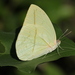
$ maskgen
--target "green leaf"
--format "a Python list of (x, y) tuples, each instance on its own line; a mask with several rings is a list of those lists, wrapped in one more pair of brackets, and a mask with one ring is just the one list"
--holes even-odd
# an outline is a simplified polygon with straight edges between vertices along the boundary
[[(38, 67), (36, 66), (42, 63), (56, 60), (62, 57), (72, 56), (75, 55), (75, 43), (68, 39), (69, 38), (64, 38), (61, 40), (61, 44), (60, 45), (64, 50), (59, 49), (60, 56), (57, 52), (57, 50), (53, 51), (54, 52), (49, 53), (46, 55), (30, 61), (21, 61), (17, 58), (16, 53), (15, 44), (17, 35), (16, 31), (14, 32), (9, 32), (11, 33), (7, 32), (0, 32), (0, 41), (3, 46), (4, 46), (5, 50), (5, 52), (4, 53), (0, 53), (0, 66), (13, 66), (17, 68), (21, 71), (30, 73), (36, 69), (34, 68)], [(56, 25), (54, 25), (56, 32), (58, 38), (60, 35), (62, 35), (62, 32), (60, 28)], [(0, 48), (1, 50), (1, 46)]]
[(15, 34), (13, 33), (1, 32), (0, 33), (0, 41), (3, 45), (5, 48), (5, 54), (10, 54), (10, 52), (11, 46), (15, 37)]

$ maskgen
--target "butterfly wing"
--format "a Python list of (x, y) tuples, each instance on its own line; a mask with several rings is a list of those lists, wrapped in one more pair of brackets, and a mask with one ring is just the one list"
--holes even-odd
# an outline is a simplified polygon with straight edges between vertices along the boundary
[(32, 4), (29, 9), (26, 16), (23, 26), (24, 27), (22, 27), (17, 39), (16, 44), (16, 49), (17, 55), (20, 60), (25, 60), (23, 61), (30, 60), (31, 60), (35, 58), (39, 57), (52, 51), (52, 47), (56, 44), (56, 36), (54, 28), (49, 18), (46, 14), (41, 8), (37, 6)]

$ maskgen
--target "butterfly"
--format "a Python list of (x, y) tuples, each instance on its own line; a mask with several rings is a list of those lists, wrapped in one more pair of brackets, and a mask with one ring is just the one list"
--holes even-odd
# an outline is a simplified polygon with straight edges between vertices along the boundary
[(47, 15), (39, 6), (32, 4), (31, 4), (28, 11), (22, 27), (16, 41), (16, 52), (19, 59), (23, 61), (27, 61), (40, 57), (49, 53), (53, 51), (60, 45), (61, 41), (56, 39), (56, 33), (54, 28), (51, 22), (51, 21)]

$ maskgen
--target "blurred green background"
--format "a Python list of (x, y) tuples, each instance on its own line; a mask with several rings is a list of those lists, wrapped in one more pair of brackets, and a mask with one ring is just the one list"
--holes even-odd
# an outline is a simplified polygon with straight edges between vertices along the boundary
[[(25, 16), (30, 5), (31, 4), (35, 4), (39, 6), (47, 13), (53, 24), (55, 24), (59, 26), (61, 27), (59, 28), (61, 28), (63, 32), (67, 29), (70, 29), (68, 30), (73, 32), (67, 36), (69, 38), (74, 41), (75, 41), (75, 1), (73, 0), (55, 0), (57, 1), (53, 0), (0, 0), (0, 31), (11, 32), (15, 30), (17, 28), (21, 26), (22, 26)], [(31, 73), (33, 74), (24, 73), (19, 71), (14, 67), (0, 67), (0, 75), (6, 74), (7, 75), (14, 75), (12, 74), (17, 75), (75, 75), (75, 56), (72, 56), (70, 57), (61, 58), (61, 59), (55, 61), (42, 64), (38, 65), (38, 66), (35, 71), (36, 72)]]

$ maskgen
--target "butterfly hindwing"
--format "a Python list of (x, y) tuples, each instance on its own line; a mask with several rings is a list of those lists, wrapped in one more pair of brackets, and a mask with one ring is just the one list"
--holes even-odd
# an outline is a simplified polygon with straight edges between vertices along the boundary
[(52, 51), (52, 46), (55, 45), (56, 41), (56, 34), (53, 26), (50, 20), (46, 14), (42, 9), (37, 6), (32, 4), (29, 9), (26, 16), (24, 23), (18, 36), (16, 43), (16, 52), (19, 59), (22, 60), (26, 61), (27, 60), (31, 60), (35, 58), (37, 58), (48, 53)]

